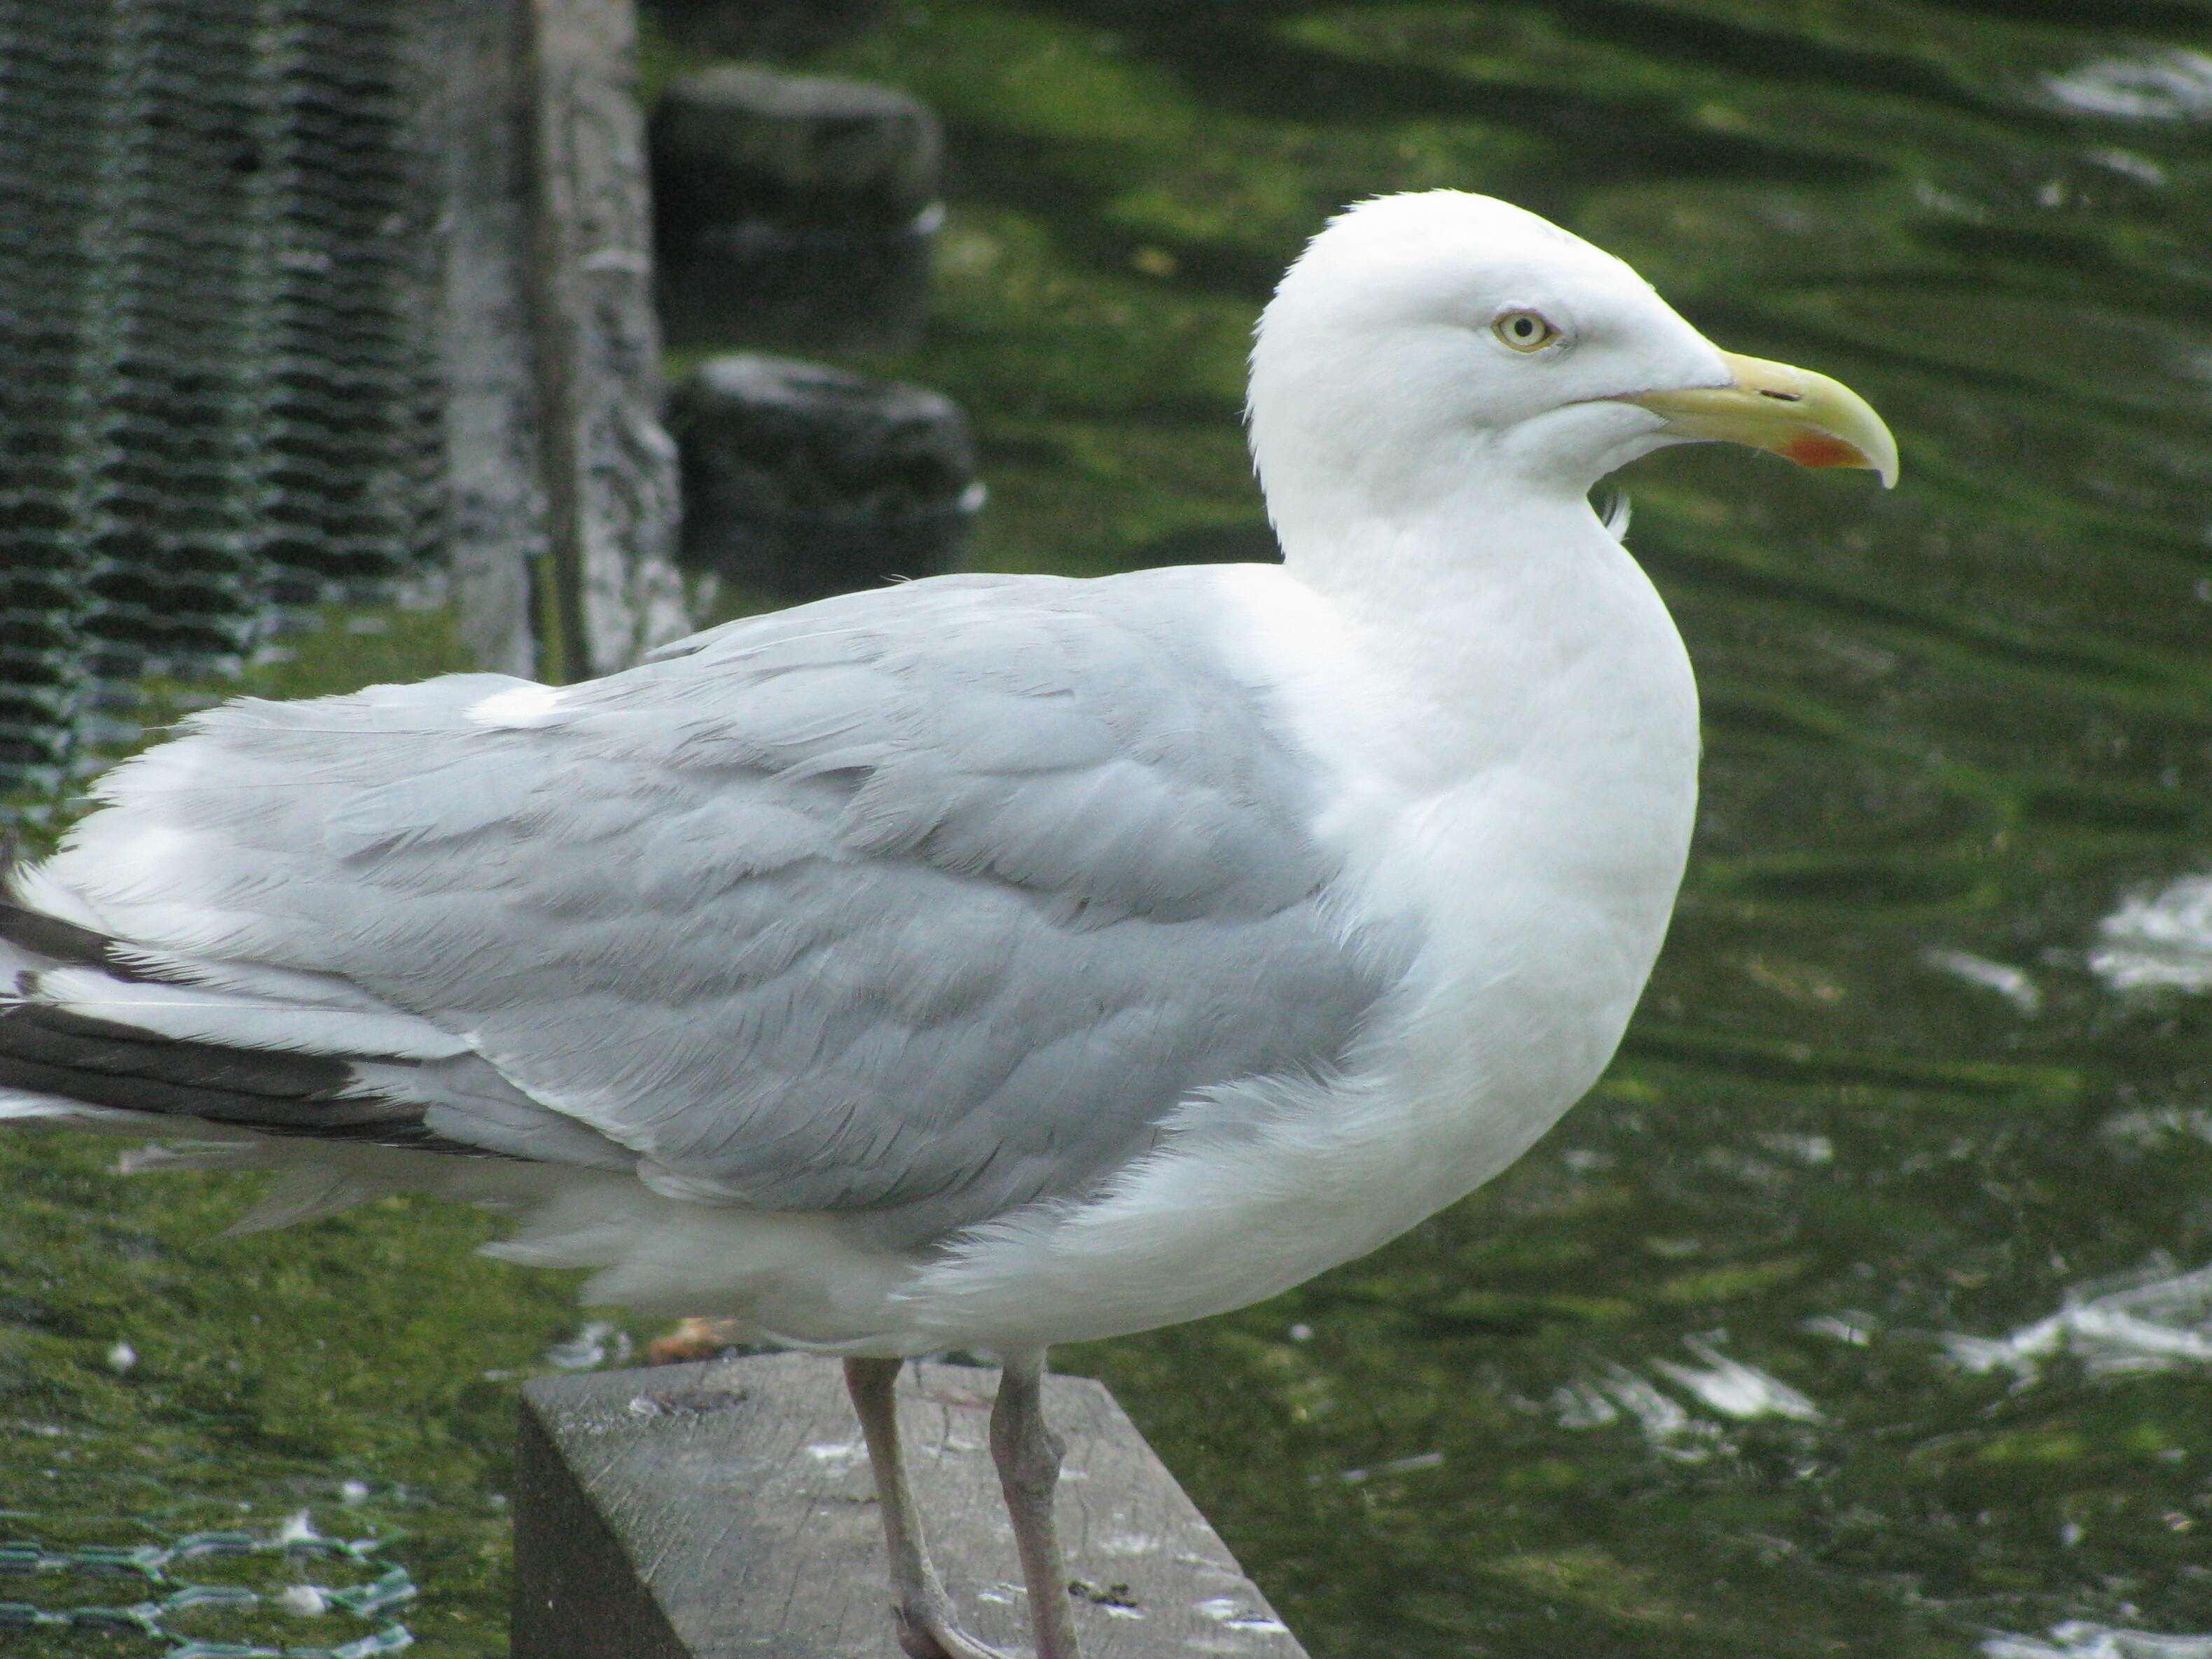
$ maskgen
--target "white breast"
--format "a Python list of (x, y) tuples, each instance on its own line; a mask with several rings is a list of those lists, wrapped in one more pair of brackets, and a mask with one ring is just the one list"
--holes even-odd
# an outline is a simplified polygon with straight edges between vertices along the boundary
[(1594, 1083), (1613, 1053), (1658, 951), (1682, 872), (1693, 811), (1698, 737), (1695, 691), (1679, 637), (1642, 571), (1591, 522), (1592, 538), (1518, 581), (1494, 575), (1390, 615), (1369, 615), (1269, 567), (1224, 567), (1218, 576), (1233, 648), (1251, 683), (1268, 688), (1328, 781), (1315, 833), (1346, 860), (1340, 913), (1348, 929), (1377, 917), (1412, 921), (1424, 941), (1410, 975), (1376, 1021), (1348, 1076), (1228, 1091), (1188, 1106), (1170, 1145), (1096, 1203), (995, 1226), (974, 1247), (920, 1274), (899, 1297), (917, 1337), (988, 1346), (1090, 1339), (1215, 1313), (1259, 1299), (1376, 1247), (1510, 1165)]

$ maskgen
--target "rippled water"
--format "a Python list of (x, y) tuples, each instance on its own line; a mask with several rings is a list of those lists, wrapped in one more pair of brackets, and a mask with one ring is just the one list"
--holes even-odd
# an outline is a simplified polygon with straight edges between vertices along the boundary
[[(852, 361), (945, 386), (977, 419), (993, 494), (975, 551), (981, 565), (1091, 571), (1266, 549), (1236, 422), (1244, 332), (1276, 270), (1329, 208), (1374, 191), (1450, 183), (1512, 196), (1622, 252), (1723, 345), (1834, 373), (1884, 411), (1905, 456), (1898, 491), (1713, 449), (1659, 456), (1629, 474), (1636, 549), (1668, 597), (1698, 662), (1707, 707), (1705, 805), (1684, 905), (1649, 998), (1607, 1081), (1514, 1172), (1377, 1255), (1244, 1315), (1058, 1356), (1109, 1379), (1317, 1655), (2201, 1656), (2212, 1634), (2212, 9), (2197, 4), (1653, 3), (1311, 5), (1076, 3), (907, 5), (887, 28), (810, 60), (909, 84), (945, 112), (955, 173), (934, 319), (920, 346)], [(407, 1616), (441, 1652), (497, 1652), (499, 1494), (512, 1377), (585, 1328), (549, 1283), (453, 1255), (480, 1227), (410, 1206), (246, 1245), (207, 1240), (241, 1200), (221, 1181), (118, 1188), (91, 1148), (39, 1152), (0, 1225), (0, 1417), (56, 1432), (0, 1438), (0, 1532), (154, 1513), (46, 1468), (222, 1493), (269, 1529), (357, 1478), (422, 1594)], [(147, 1357), (129, 1376), (103, 1369), (118, 1334)], [(656, 73), (684, 58), (680, 19), (655, 47)]]

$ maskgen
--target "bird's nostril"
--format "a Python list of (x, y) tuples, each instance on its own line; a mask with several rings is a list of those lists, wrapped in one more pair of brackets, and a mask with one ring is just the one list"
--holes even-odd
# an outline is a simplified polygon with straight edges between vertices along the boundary
[(1802, 400), (1802, 394), (1784, 391), (1767, 389), (1762, 389), (1760, 395), (1778, 401), (1788, 403), (1795, 403)]

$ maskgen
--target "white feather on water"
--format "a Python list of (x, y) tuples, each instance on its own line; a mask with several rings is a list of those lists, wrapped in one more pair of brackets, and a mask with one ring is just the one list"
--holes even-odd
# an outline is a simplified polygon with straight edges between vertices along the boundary
[(2021, 969), (1960, 950), (1932, 947), (1923, 953), (1923, 959), (1932, 968), (2004, 998), (2025, 1015), (2033, 1015), (2041, 1010), (2043, 994), (2032, 977)]
[(2212, 876), (2198, 875), (2178, 879), (2154, 895), (2132, 895), (2099, 925), (2100, 943), (2088, 952), (2088, 966), (2109, 988), (2120, 992), (2164, 988), (2200, 993), (2212, 989)]
[(1705, 1364), (1700, 1369), (1662, 1359), (1652, 1362), (1655, 1368), (1685, 1389), (1710, 1409), (1741, 1421), (1774, 1415), (1797, 1421), (1820, 1421), (1821, 1413), (1806, 1395), (1765, 1371), (1725, 1355), (1710, 1340), (1688, 1337), (1685, 1344)]
[(2137, 55), (2117, 55), (2094, 60), (2064, 74), (2044, 76), (2043, 87), (2056, 102), (2071, 112), (2116, 119), (2155, 122), (2177, 122), (2212, 118), (2212, 57), (2187, 49), (2173, 48)]
[[(1697, 1462), (1709, 1456), (1723, 1437), (1720, 1425), (1698, 1414), (1625, 1365), (1613, 1367), (1595, 1381), (1580, 1381), (1555, 1391), (1548, 1402), (1561, 1426), (1573, 1431), (1605, 1427), (1627, 1418), (1655, 1450), (1679, 1461)], [(1724, 1354), (1711, 1338), (1689, 1337), (1684, 1343), (1704, 1364), (1696, 1367), (1662, 1358), (1651, 1362), (1651, 1368), (1681, 1389), (1707, 1412), (1739, 1422), (1774, 1416), (1809, 1424), (1822, 1419), (1819, 1409), (1807, 1395), (1761, 1370)]]
[(2081, 1621), (2069, 1621), (2052, 1627), (2049, 1640), (2002, 1634), (1983, 1642), (1979, 1650), (1984, 1659), (2212, 1659), (2212, 1635), (2161, 1635)]
[(2176, 1273), (2170, 1261), (2160, 1260), (2130, 1283), (2094, 1294), (2073, 1291), (2058, 1310), (1996, 1340), (1953, 1333), (1943, 1337), (1942, 1343), (1953, 1362), (1973, 1373), (2010, 1370), (2025, 1382), (2039, 1378), (2046, 1362), (2062, 1354), (2072, 1355), (2091, 1376), (2140, 1373), (2212, 1364), (2212, 1266)]

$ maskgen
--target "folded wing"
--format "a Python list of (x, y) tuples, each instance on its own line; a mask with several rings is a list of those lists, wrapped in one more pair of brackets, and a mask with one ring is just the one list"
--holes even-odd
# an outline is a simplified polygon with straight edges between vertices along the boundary
[(1040, 1200), (1081, 1195), (1158, 1141), (1179, 1105), (1237, 1079), (1326, 1070), (1341, 1057), (1389, 973), (1376, 942), (1347, 940), (1328, 903), (1334, 871), (1308, 834), (1315, 783), (1257, 688), (1238, 683), (1208, 642), (1215, 593), (1203, 570), (1087, 581), (959, 577), (832, 600), (696, 635), (634, 671), (561, 691), (478, 675), (293, 704), (232, 703), (116, 774), (61, 854), (22, 878), (4, 927), (20, 987), (0, 1023), (0, 1087), (108, 1110), (197, 1116), (256, 1133), (335, 1137), (635, 1170), (672, 1195), (780, 1210), (867, 1212), (885, 1240), (915, 1243)]

